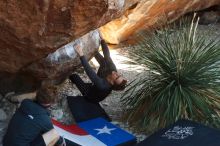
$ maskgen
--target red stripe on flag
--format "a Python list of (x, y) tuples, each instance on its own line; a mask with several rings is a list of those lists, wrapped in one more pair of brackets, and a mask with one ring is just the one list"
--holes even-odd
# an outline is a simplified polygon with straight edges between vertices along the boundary
[(79, 135), (83, 136), (81, 135), (88, 135), (88, 133), (84, 130), (76, 125), (64, 125), (61, 123), (53, 119), (52, 118), (52, 123), (57, 126), (73, 134)]

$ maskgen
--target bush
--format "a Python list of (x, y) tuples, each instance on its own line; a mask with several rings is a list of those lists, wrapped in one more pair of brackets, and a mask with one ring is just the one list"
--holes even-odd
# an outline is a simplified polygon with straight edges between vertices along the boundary
[(189, 119), (207, 124), (216, 127), (220, 126), (219, 111), (220, 107), (220, 43), (217, 39), (213, 40), (204, 34), (198, 34), (197, 29), (198, 22), (187, 23), (184, 21), (179, 25), (170, 27), (157, 31), (149, 37), (148, 33), (141, 34), (141, 41), (136, 45), (129, 49), (129, 56), (133, 61), (133, 63), (144, 66), (145, 70), (142, 78), (136, 79), (130, 84), (122, 98), (122, 102), (128, 107), (127, 118), (130, 123), (138, 125), (143, 129), (154, 130), (164, 127), (180, 119)]

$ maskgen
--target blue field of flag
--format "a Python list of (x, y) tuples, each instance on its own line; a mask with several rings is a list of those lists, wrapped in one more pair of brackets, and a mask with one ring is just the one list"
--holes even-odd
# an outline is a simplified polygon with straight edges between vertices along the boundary
[(133, 142), (136, 141), (136, 137), (129, 133), (116, 126), (109, 122), (101, 118), (97, 118), (91, 120), (79, 123), (78, 122), (78, 126), (85, 130), (86, 131), (90, 134), (98, 139), (104, 143), (108, 146), (112, 146), (123, 145), (123, 142), (125, 145), (125, 143), (133, 141)]

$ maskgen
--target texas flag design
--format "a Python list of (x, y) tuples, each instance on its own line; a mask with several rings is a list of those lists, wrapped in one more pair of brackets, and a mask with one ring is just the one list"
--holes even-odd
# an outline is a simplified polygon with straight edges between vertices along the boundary
[(136, 142), (136, 138), (132, 135), (116, 126), (109, 122), (101, 118), (97, 118), (91, 120), (79, 123), (76, 125), (64, 125), (56, 121), (57, 120), (52, 120), (54, 127), (59, 133), (62, 136), (66, 139), (75, 143), (82, 146), (131, 146), (135, 144)]

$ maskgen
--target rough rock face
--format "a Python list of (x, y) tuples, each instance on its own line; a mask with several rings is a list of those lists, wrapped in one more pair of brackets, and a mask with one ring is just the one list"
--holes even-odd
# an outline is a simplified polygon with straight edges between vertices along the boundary
[(209, 1), (203, 0), (139, 0), (135, 5), (125, 12), (125, 13), (122, 17), (110, 22), (106, 25), (102, 27), (101, 26), (101, 31), (107, 41), (112, 44), (117, 44), (122, 41), (126, 39), (132, 34), (141, 30), (149, 27), (163, 24), (168, 21), (172, 21), (189, 12), (195, 11), (207, 8), (214, 5), (220, 5), (220, 0), (207, 0)]
[(0, 81), (0, 90), (2, 93), (6, 93), (10, 91), (19, 92), (25, 92), (32, 91), (40, 86), (41, 81), (50, 81), (50, 83), (54, 84), (58, 84), (60, 83), (70, 75), (76, 67), (79, 67), (80, 61), (74, 49), (74, 45), (79, 44), (82, 46), (85, 55), (89, 60), (95, 52), (99, 47), (100, 42), (99, 33), (97, 30), (90, 32), (76, 40), (65, 45), (54, 52), (50, 53), (46, 57), (39, 60), (35, 62), (20, 70), (18, 73), (14, 74), (4, 73), (0, 73), (1, 80)]
[[(20, 1), (8, 0), (0, 0), (0, 90), (7, 92), (6, 90), (12, 90), (20, 88), (36, 88), (37, 85), (42, 78), (44, 79), (53, 76), (60, 76), (61, 72), (65, 73), (64, 75), (68, 74), (67, 70), (72, 70), (75, 65), (69, 65), (75, 61), (72, 57), (69, 61), (62, 62), (59, 57), (59, 63), (55, 60), (49, 58), (53, 58), (51, 54), (47, 57), (49, 53), (55, 52), (57, 58), (57, 52), (63, 52), (55, 50), (76, 39), (101, 26), (120, 15), (129, 5), (127, 5), (127, 0), (47, 0), (24, 0)], [(81, 41), (84, 42), (87, 47), (85, 52), (91, 57), (97, 45), (96, 41), (92, 42), (85, 39)]]
[[(40, 83), (44, 80), (51, 80), (55, 83), (60, 83), (79, 65), (79, 61), (74, 52), (73, 48), (69, 47), (75, 43), (81, 42), (85, 51), (86, 57), (90, 59), (98, 47), (99, 37), (97, 31), (92, 31), (112, 20), (124, 13), (124, 16), (108, 24), (100, 29), (108, 42), (116, 44), (125, 39), (134, 32), (144, 28), (144, 26), (151, 26), (157, 24), (158, 20), (162, 22), (173, 20), (177, 18), (181, 15), (187, 12), (202, 9), (213, 5), (220, 4), (219, 0), (209, 0), (209, 2), (202, 0), (118, 0), (24, 0), (20, 1), (8, 0), (0, 0), (0, 93), (4, 94), (10, 91), (20, 92), (31, 91), (39, 87)], [(64, 47), (67, 43), (68, 45)]]
[(124, 5), (124, 0), (120, 0), (120, 4), (117, 0), (24, 0), (20, 1), (8, 0), (0, 0), (0, 60), (0, 71), (15, 73), (19, 71), (22, 68), (46, 56), (47, 54), (52, 52), (67, 43), (101, 26), (119, 15)]
[(45, 79), (54, 80), (56, 84), (62, 81), (75, 69), (79, 66), (80, 62), (76, 52), (75, 53), (74, 46), (77, 44), (81, 45), (82, 49), (83, 47), (84, 55), (89, 59), (91, 58), (94, 53), (99, 47), (100, 42), (99, 33), (96, 29), (95, 31), (91, 31), (91, 32), (60, 48), (54, 52), (49, 54), (46, 58), (41, 59), (41, 60), (30, 65), (22, 71), (26, 72), (30, 72), (34, 77), (39, 79), (41, 80)]

